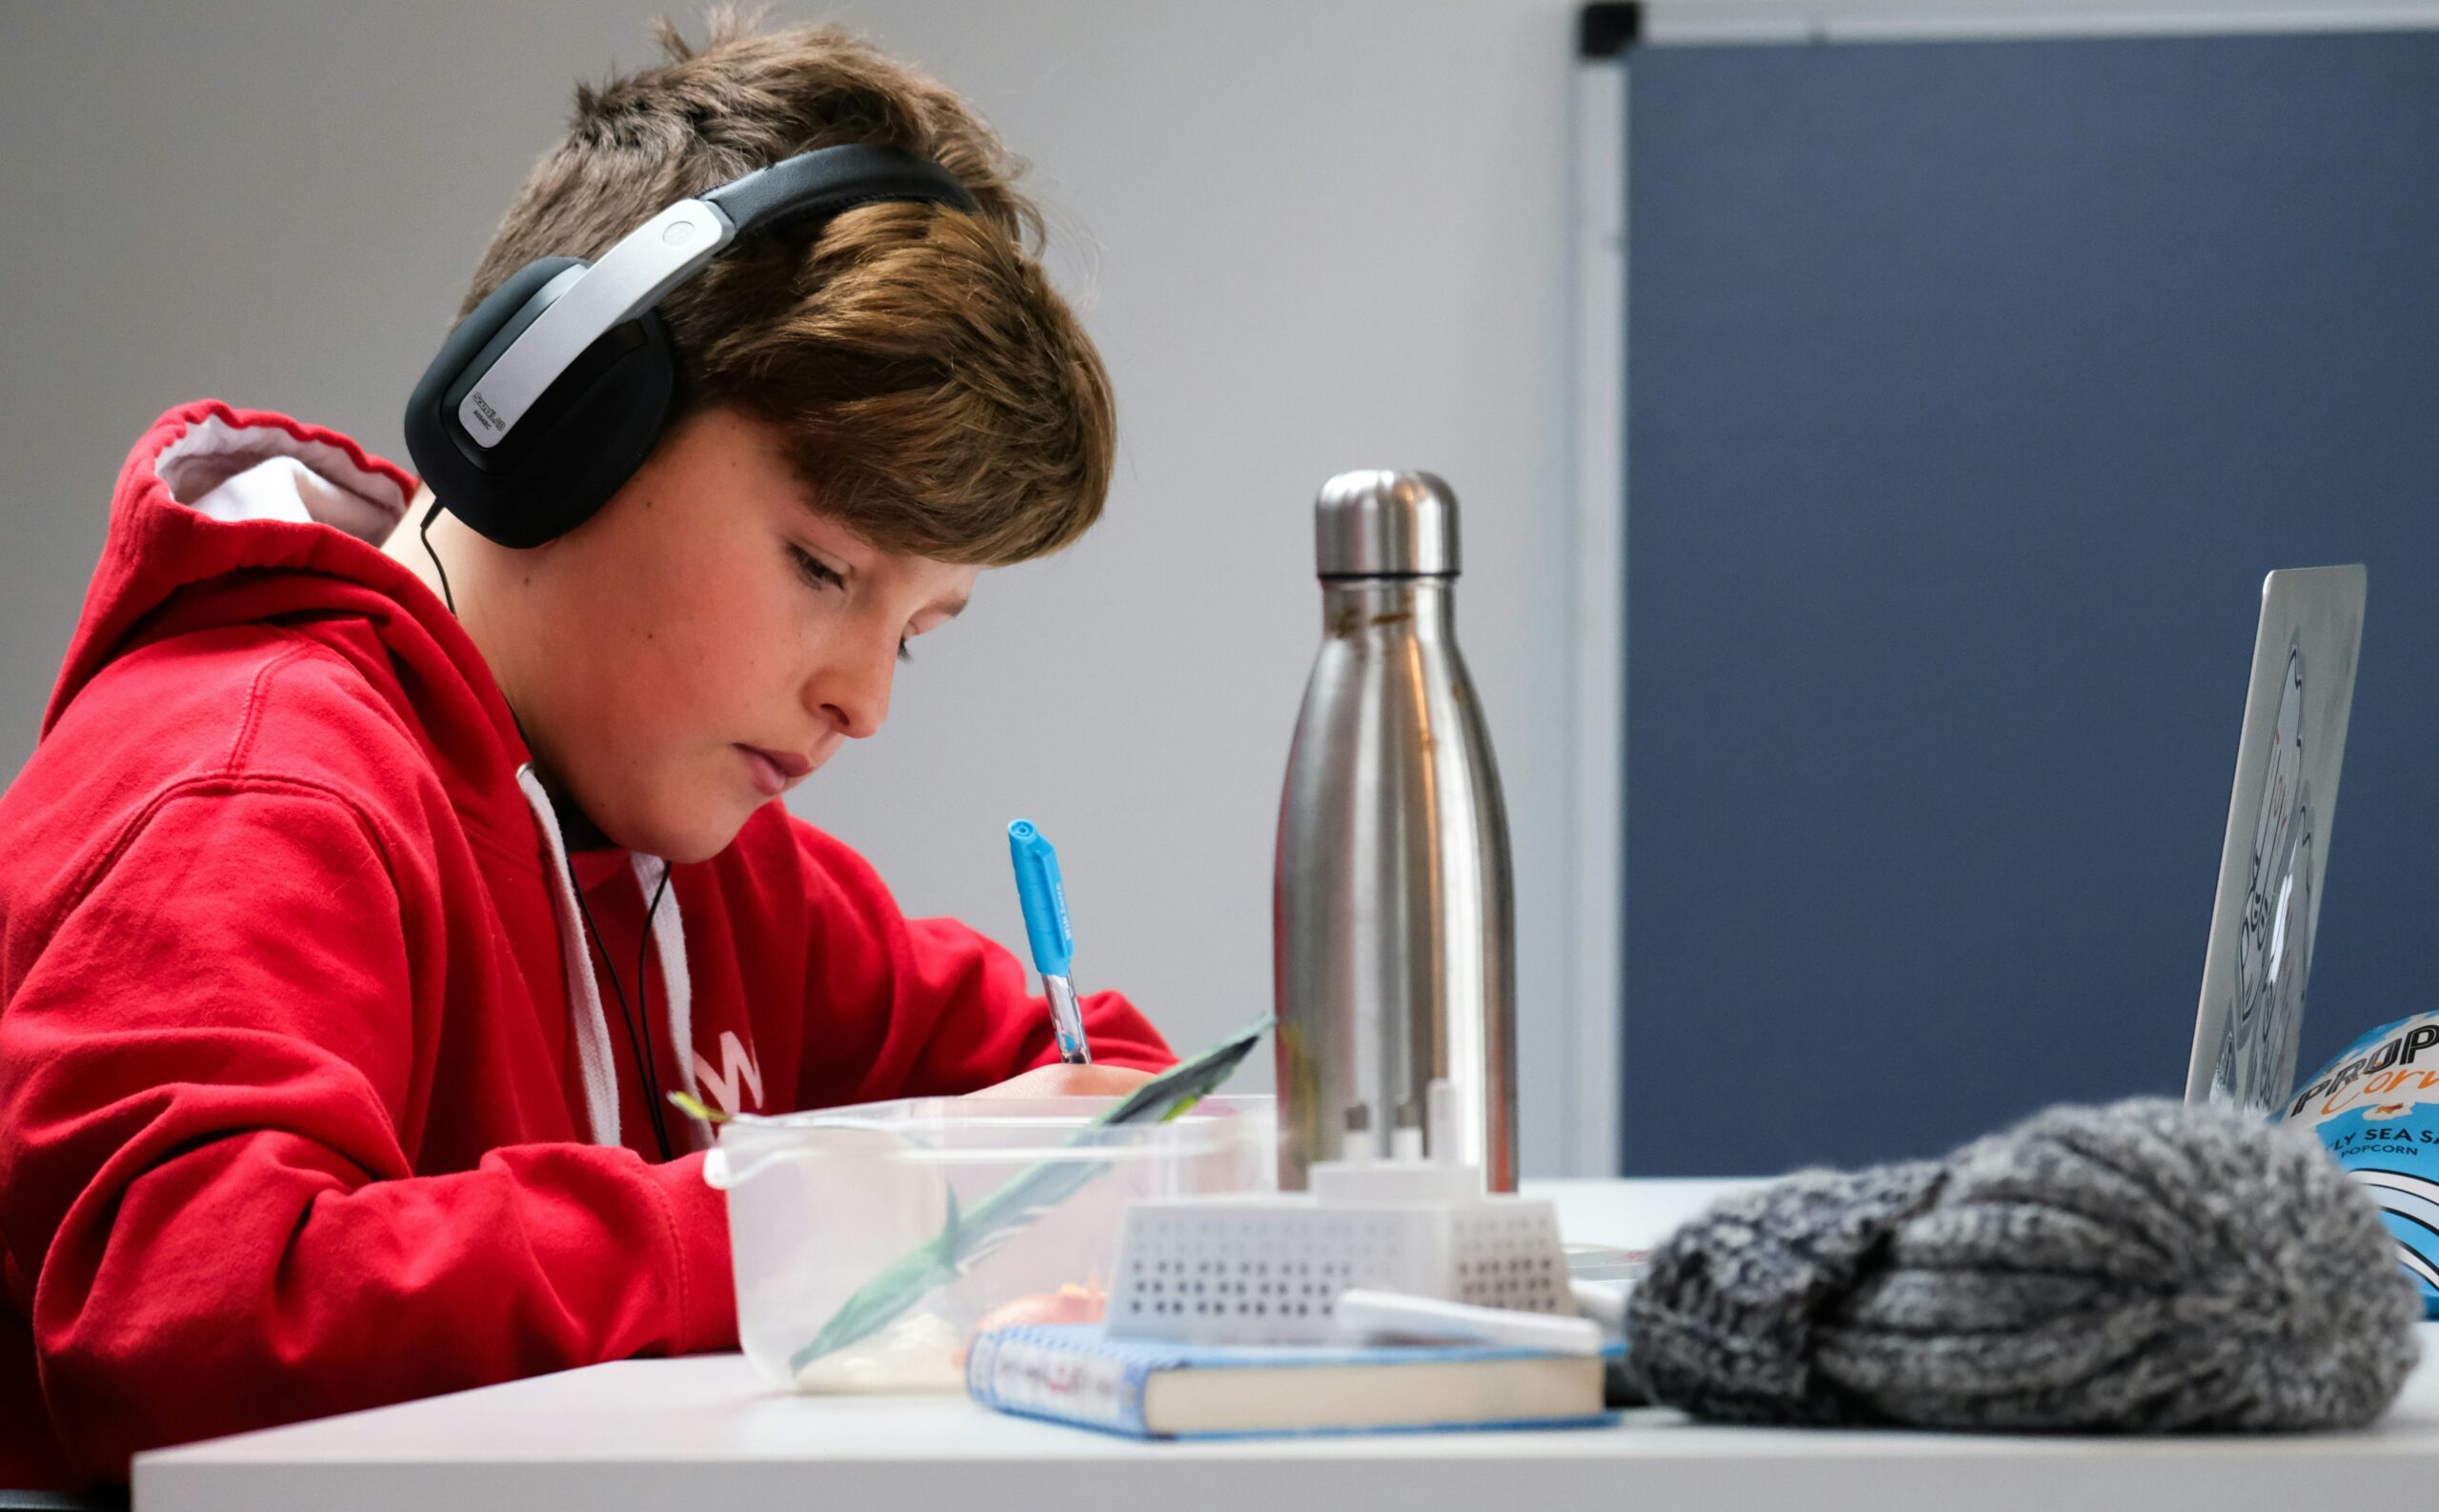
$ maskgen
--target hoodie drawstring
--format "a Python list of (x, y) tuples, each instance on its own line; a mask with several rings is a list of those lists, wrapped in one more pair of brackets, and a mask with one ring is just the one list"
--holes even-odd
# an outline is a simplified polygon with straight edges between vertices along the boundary
[[(691, 1066), (695, 1057), (691, 1014), (691, 983), (677, 894), (673, 885), (662, 895), (662, 907), (650, 915), (649, 923), (663, 982), (673, 1058), (678, 1068), (680, 1085), (691, 1094), (698, 1095)], [(671, 866), (665, 859), (638, 852), (631, 859), (642, 895), (649, 899), (658, 894)], [(693, 1148), (707, 1148), (706, 1126), (692, 1119), (684, 1120)]]
[[(575, 1039), (594, 1142), (609, 1147), (620, 1144), (616, 1067), (605, 1013), (578, 908), (574, 881), (558, 821), (549, 796), (529, 761), (517, 770), (517, 782), (534, 815), (552, 862), (552, 897), (568, 998), (576, 1012)], [(681, 924), (674, 890), (667, 896), (667, 913), (655, 915), (651, 928), (663, 978), (674, 1053), (681, 1068), (687, 1067), (692, 1054), (691, 980), (687, 968)], [(664, 859), (638, 853), (632, 857), (635, 874), (648, 898), (669, 867)]]

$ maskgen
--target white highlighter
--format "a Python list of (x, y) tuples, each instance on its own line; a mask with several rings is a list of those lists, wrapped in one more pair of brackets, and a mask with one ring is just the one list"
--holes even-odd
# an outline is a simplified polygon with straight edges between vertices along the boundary
[(1592, 1319), (1466, 1304), (1409, 1294), (1354, 1288), (1341, 1292), (1334, 1307), (1340, 1331), (1370, 1343), (1407, 1341), (1451, 1341), (1522, 1347), (1573, 1355), (1599, 1355), (1604, 1346), (1602, 1326)]

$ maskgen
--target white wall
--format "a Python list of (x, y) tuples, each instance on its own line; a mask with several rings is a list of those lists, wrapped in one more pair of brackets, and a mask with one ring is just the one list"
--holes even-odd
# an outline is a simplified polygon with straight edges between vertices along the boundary
[[(1079, 983), (1129, 990), (1183, 1046), (1203, 1041), (1268, 1008), (1270, 855), (1284, 753), (1318, 631), (1308, 507), (1322, 477), (1352, 466), (1425, 466), (1451, 479), (1466, 508), (1459, 629), (1487, 708), (1506, 783), (1517, 856), (1526, 1170), (1559, 1170), (1553, 1089), (1566, 1068), (1559, 1012), (1563, 805), (1565, 135), (1573, 6), (1550, 0), (1196, 7), (1099, 0), (867, 0), (836, 12), (959, 87), (1033, 164), (1062, 240), (1056, 265), (1107, 354), (1120, 396), (1121, 464), (1105, 523), (1065, 557), (988, 576), (974, 612), (918, 646), (885, 733), (808, 785), (799, 810), (870, 853), (911, 912), (957, 914), (1012, 944), (1021, 940), (1002, 839), (1010, 816), (1033, 816), (1060, 845), (1078, 930)], [(514, 184), (565, 118), (573, 81), (646, 59), (648, 5), (553, 0), (513, 6), (252, 4), (12, 8), (0, 53), (0, 432), (10, 495), (0, 514), (0, 767), (23, 758), (98, 544), (111, 479), (144, 423), (170, 405), (203, 394), (305, 414), (403, 461), (397, 416)]]

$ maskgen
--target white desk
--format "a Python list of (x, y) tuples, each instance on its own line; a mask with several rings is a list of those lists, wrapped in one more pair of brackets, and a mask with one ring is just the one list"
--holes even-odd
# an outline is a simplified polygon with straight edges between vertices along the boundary
[[(146, 1455), (134, 1464), (136, 1512), (276, 1512), (304, 1507), (409, 1512), (436, 1508), (875, 1512), (937, 1507), (991, 1512), (1206, 1512), (1528, 1507), (1906, 1509), (2277, 1509), (2439, 1505), (2439, 1325), (2422, 1325), (2426, 1361), (2389, 1418), (2371, 1433), (2284, 1439), (2101, 1440), (1697, 1426), (1667, 1411), (1632, 1412), (1614, 1429), (1149, 1444), (990, 1413), (952, 1397), (800, 1398), (765, 1387), (738, 1355), (620, 1362)], [(1531, 1188), (1557, 1199), (1569, 1240), (1644, 1244), (1726, 1184), (1690, 1181), (1543, 1182)]]

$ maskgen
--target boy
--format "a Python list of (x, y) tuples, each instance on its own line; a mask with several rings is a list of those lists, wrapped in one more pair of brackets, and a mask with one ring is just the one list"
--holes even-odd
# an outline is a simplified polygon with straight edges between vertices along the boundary
[(594, 514), (543, 546), (509, 547), (477, 533), (404, 472), (320, 427), (205, 400), (170, 412), (136, 447), (119, 479), (109, 538), (32, 756), (0, 809), (0, 1487), (120, 1482), (138, 1449), (634, 1355), (735, 1347), (724, 1211), (700, 1178), (700, 1133), (663, 1106), (672, 1088), (734, 1113), (977, 1090), (1108, 1094), (1171, 1059), (1157, 1032), (1115, 995), (1085, 1004), (1099, 1066), (1055, 1066), (1048, 1018), (1012, 956), (955, 922), (905, 919), (865, 862), (775, 801), (846, 740), (877, 733), (905, 644), (959, 613), (981, 569), (1058, 550), (1095, 520), (1110, 475), (1114, 417), (1099, 357), (1028, 251), (1040, 230), (999, 144), (947, 91), (826, 28), (758, 33), (720, 13), (700, 50), (660, 24), (667, 62), (579, 93), (570, 135), (537, 166), (484, 261), (461, 316), (533, 258), (593, 258), (664, 207), (795, 154), (849, 141), (889, 145), (945, 168), (973, 203), (875, 202), (739, 243), (660, 298), (677, 373), (673, 416), (643, 461)]

